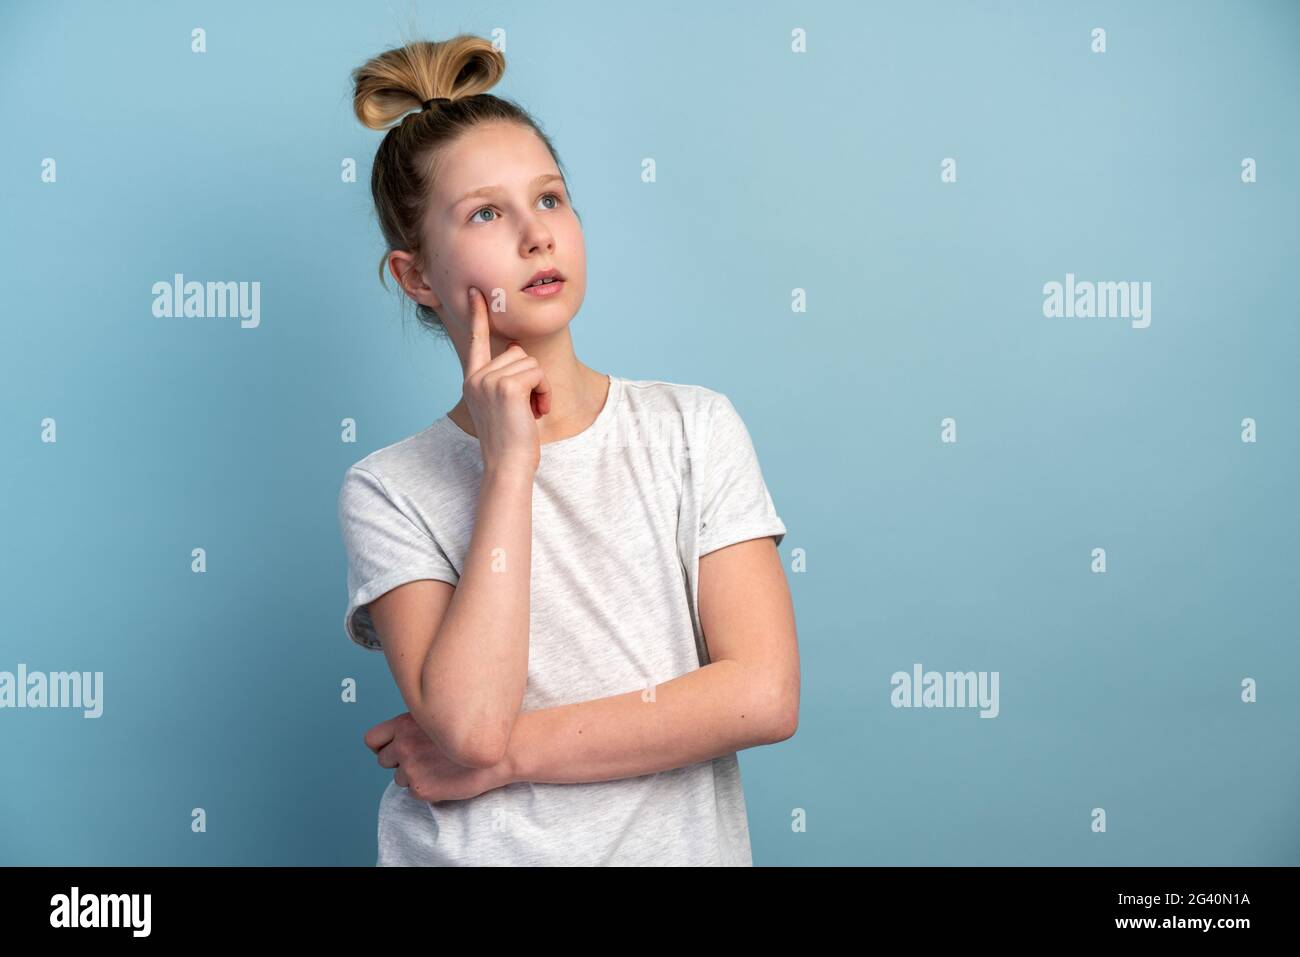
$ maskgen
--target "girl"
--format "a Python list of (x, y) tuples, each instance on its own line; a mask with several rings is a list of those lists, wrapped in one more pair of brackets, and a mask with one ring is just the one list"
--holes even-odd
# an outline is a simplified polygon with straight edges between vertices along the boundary
[(584, 238), (555, 149), (518, 105), (487, 93), (504, 72), (504, 56), (483, 38), (462, 35), (441, 43), (414, 42), (379, 55), (353, 73), (355, 114), (370, 129), (387, 129), (372, 166), (372, 194), (388, 249), (383, 260), (428, 325), (453, 343), (465, 372), (461, 401), (427, 429), (359, 459), (344, 475), (338, 513), (348, 558), (347, 635), (363, 647), (383, 651), (409, 712), (372, 728), (365, 738), (382, 767), (397, 769), (379, 805), (378, 865), (752, 865), (737, 750), (787, 739), (798, 725), (799, 667), (792, 601), (776, 547), (785, 536), (745, 426), (727, 396), (704, 387), (599, 374), (576, 358), (569, 327), (585, 296)]

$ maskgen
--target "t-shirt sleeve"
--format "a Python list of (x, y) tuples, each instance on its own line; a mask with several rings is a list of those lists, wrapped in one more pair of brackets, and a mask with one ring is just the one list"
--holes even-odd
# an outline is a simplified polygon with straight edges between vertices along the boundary
[(703, 464), (704, 470), (699, 536), (699, 556), (738, 542), (771, 535), (779, 547), (786, 531), (764, 480), (753, 443), (745, 424), (727, 396), (719, 393), (713, 403)]
[(348, 599), (344, 622), (345, 632), (351, 640), (369, 650), (383, 650), (369, 614), (368, 603), (400, 585), (414, 580), (431, 579), (457, 584), (459, 577), (443, 550), (423, 526), (407, 514), (393, 498), (380, 478), (366, 469), (354, 465), (347, 470), (339, 495), (338, 515), (347, 558), (347, 583)]

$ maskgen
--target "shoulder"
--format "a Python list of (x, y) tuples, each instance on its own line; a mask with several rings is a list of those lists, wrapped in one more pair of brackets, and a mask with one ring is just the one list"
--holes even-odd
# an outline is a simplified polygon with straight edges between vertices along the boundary
[(453, 467), (457, 450), (448, 436), (443, 422), (439, 420), (425, 429), (368, 453), (347, 467), (343, 476), (341, 493), (345, 495), (358, 487), (376, 490), (390, 499), (403, 490), (415, 492), (453, 477), (461, 470)]
[(420, 456), (436, 444), (436, 437), (440, 427), (435, 423), (416, 433), (368, 453), (348, 467), (374, 472), (381, 472), (395, 467), (400, 468), (403, 463)]
[(639, 380), (623, 379), (622, 414), (641, 428), (656, 427), (684, 433), (688, 448), (724, 450), (734, 446), (743, 446), (749, 439), (747, 427), (728, 394), (705, 385), (653, 380)]
[(728, 397), (722, 392), (703, 385), (647, 379), (622, 379), (621, 413), (626, 428), (654, 435), (680, 435), (687, 449), (706, 449), (710, 444), (714, 432), (721, 427), (725, 430), (736, 413)]
[(662, 380), (622, 379), (624, 399), (629, 410), (640, 412), (651, 411), (668, 411), (679, 412), (685, 416), (703, 416), (706, 420), (717, 409), (731, 405), (728, 397), (723, 393), (703, 385), (672, 382)]

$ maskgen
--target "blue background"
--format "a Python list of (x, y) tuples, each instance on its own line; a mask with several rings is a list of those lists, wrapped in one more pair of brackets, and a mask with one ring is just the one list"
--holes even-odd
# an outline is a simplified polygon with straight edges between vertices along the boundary
[[(749, 427), (787, 535), (781, 555), (805, 549), (807, 571), (789, 573), (798, 618), (803, 680), (800, 730), (787, 742), (741, 753), (755, 864), (1300, 864), (1297, 610), (1297, 254), (1300, 7), (1297, 3), (570, 4), (388, 4), (17, 3), (0, 7), (4, 316), (0, 329), (0, 433), (5, 610), (0, 669), (104, 671), (104, 716), (52, 709), (0, 711), (0, 864), (373, 864), (378, 799), (390, 777), (361, 742), (367, 727), (404, 709), (382, 655), (361, 651), (344, 637), (345, 562), (334, 508), (344, 469), (366, 453), (422, 429), (458, 400), (462, 373), (452, 349), (426, 335), (375, 274), (382, 248), (367, 184), (379, 137), (352, 116), (349, 70), (404, 39), (507, 30), (504, 94), (533, 112), (558, 147), (586, 230), (589, 292), (572, 328), (580, 358), (602, 373), (705, 385), (730, 395)], [(260, 281), (262, 323), (153, 317), (151, 285), (179, 272), (194, 280)], [(1000, 714), (890, 707), (891, 673), (925, 669), (1000, 672)], [(1076, 278), (1152, 282), (1152, 321), (1044, 318), (1042, 285)], [(207, 809), (207, 833), (190, 833), (191, 808)], [(339, 701), (344, 678), (358, 680), (359, 703)], [(39, 441), (44, 417), (58, 420), (58, 443)], [(1240, 701), (1242, 678), (1258, 680), (1258, 703)], [(207, 549), (207, 573), (191, 573), (191, 548)], [(1242, 158), (1257, 159), (1258, 183), (1241, 182)], [(959, 441), (940, 443), (940, 420), (952, 416)], [(939, 181), (943, 158), (957, 159), (958, 182)], [(1258, 443), (1241, 442), (1242, 418), (1258, 421)], [(43, 158), (58, 160), (58, 183), (41, 182)], [(1092, 548), (1107, 549), (1107, 573), (1090, 571)], [(190, 52), (193, 27), (207, 30), (207, 53)], [(657, 183), (640, 181), (642, 158), (657, 160)], [(357, 183), (340, 182), (344, 158), (358, 160)], [(1107, 53), (1090, 52), (1095, 26), (1107, 29)], [(807, 53), (790, 52), (793, 28), (807, 30)], [(357, 444), (339, 441), (346, 417), (358, 421)], [(791, 312), (792, 289), (807, 290), (808, 312)], [(1093, 807), (1106, 808), (1107, 833), (1091, 831)]]

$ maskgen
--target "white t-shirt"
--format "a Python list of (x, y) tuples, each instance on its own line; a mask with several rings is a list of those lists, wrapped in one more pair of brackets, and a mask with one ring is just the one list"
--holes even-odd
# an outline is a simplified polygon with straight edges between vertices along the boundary
[[(779, 546), (786, 530), (765, 484), (749, 433), (727, 396), (701, 386), (611, 377), (605, 404), (592, 425), (575, 436), (543, 444), (534, 482), (528, 679), (521, 710), (529, 711), (649, 689), (710, 662), (697, 614), (699, 556), (743, 540), (773, 535)], [(752, 865), (746, 809), (735, 752), (675, 769), (611, 781), (566, 784), (517, 782), (465, 800), (425, 803), (390, 781), (379, 804), (378, 865)], [(408, 580), (434, 579), (456, 584), (471, 541), (483, 468), (479, 442), (444, 415), (423, 431), (366, 456), (347, 470), (339, 496), (339, 517), (348, 559), (346, 633), (363, 647), (381, 651), (366, 604)]]

